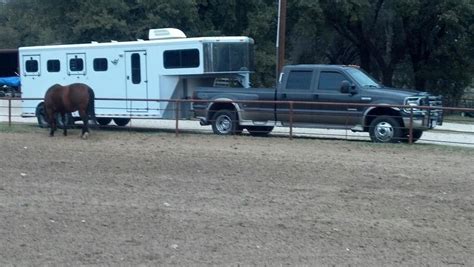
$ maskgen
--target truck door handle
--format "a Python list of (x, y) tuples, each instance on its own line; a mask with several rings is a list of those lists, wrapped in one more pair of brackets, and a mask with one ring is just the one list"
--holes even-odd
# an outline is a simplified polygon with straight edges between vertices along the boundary
[(319, 95), (315, 94), (313, 96), (313, 100), (317, 100), (319, 97)]
[(286, 99), (287, 98), (287, 94), (285, 93), (284, 92), (281, 96), (282, 99)]

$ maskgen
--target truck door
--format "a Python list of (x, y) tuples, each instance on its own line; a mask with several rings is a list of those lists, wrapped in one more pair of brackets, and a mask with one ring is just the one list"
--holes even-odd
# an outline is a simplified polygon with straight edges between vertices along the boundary
[[(289, 101), (308, 102), (306, 103), (293, 103), (293, 111), (292, 119), (294, 124), (307, 123), (313, 123), (318, 121), (318, 119), (315, 115), (315, 106), (310, 103), (318, 99), (314, 91), (315, 85), (315, 73), (313, 69), (294, 69), (296, 70), (291, 70), (284, 76), (280, 86), (277, 90), (277, 100), (282, 101)], [(283, 125), (288, 125), (290, 120), (290, 105), (287, 103), (279, 103), (277, 106), (276, 113), (277, 121), (281, 121)]]
[[(126, 79), (126, 99), (148, 99), (148, 91), (147, 68), (147, 62), (146, 51), (143, 50), (139, 51), (125, 51)], [(127, 101), (127, 112), (148, 112), (148, 101)]]
[(324, 102), (341, 103), (341, 105), (325, 105), (323, 104), (319, 106), (320, 111), (325, 114), (323, 119), (323, 123), (332, 125), (345, 126), (345, 128), (352, 128), (353, 125), (359, 124), (362, 117), (363, 107), (351, 106), (350, 103), (362, 103), (360, 96), (350, 93), (341, 93), (341, 82), (345, 80), (353, 84), (354, 84), (352, 80), (342, 72), (335, 70), (323, 70), (319, 74), (318, 84), (316, 92), (317, 92), (319, 96), (318, 98), (320, 102)]

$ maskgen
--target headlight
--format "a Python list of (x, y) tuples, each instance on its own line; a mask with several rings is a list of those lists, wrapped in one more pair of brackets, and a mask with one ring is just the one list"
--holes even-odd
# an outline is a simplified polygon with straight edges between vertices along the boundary
[[(405, 105), (409, 106), (413, 106), (413, 107), (422, 105), (421, 104), (421, 98), (419, 97), (410, 97), (405, 99)], [(408, 113), (410, 113), (412, 109), (414, 111), (412, 112), (420, 113), (422, 110), (418, 108), (414, 108), (410, 109), (411, 108), (405, 108), (404, 111)]]

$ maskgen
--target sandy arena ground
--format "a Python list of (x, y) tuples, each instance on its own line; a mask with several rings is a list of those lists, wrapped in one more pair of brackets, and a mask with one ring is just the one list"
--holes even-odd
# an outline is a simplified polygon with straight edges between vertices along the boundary
[(132, 131), (94, 130), (89, 141), (80, 140), (78, 129), (72, 130), (68, 137), (48, 138), (46, 130), (30, 126), (8, 129), (0, 125), (0, 217), (0, 265), (135, 265), (139, 264), (152, 265), (344, 265), (367, 266), (398, 265), (455, 265), (474, 266), (474, 149), (419, 144), (415, 145), (378, 145), (363, 141), (347, 141), (301, 138), (256, 138), (247, 136), (221, 137), (213, 135), (184, 133), (177, 137), (171, 132), (155, 130)]

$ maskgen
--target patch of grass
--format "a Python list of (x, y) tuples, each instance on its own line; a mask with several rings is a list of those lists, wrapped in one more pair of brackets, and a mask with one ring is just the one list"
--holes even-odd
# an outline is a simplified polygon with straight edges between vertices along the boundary
[(40, 128), (36, 125), (30, 124), (20, 124), (16, 123), (9, 126), (7, 122), (0, 122), (0, 133), (24, 133), (39, 132), (45, 130)]
[(450, 114), (452, 115), (448, 115), (444, 116), (444, 120), (443, 121), (447, 123), (453, 123), (470, 124), (474, 124), (474, 117), (470, 117), (466, 116), (464, 117), (459, 114)]

